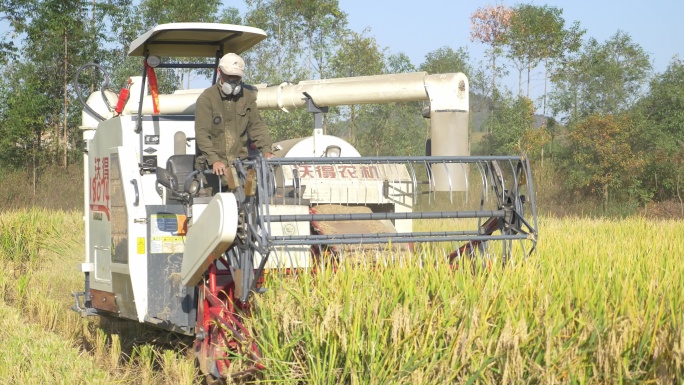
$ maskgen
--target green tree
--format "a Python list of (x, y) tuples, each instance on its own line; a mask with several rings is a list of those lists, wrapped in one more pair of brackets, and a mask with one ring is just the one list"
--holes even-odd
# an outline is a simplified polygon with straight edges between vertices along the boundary
[[(104, 63), (114, 58), (107, 46), (111, 35), (108, 26), (115, 16), (125, 14), (124, 8), (131, 0), (119, 0), (78, 2), (59, 0), (20, 0), (7, 3), (2, 1), (0, 8), (4, 11), (14, 36), (21, 36), (22, 40), (16, 42), (16, 56), (4, 85), (9, 93), (20, 95), (12, 98), (11, 103), (17, 110), (32, 111), (30, 107), (23, 106), (22, 103), (31, 103), (30, 94), (36, 104), (40, 100), (41, 118), (26, 117), (34, 122), (40, 120), (44, 126), (35, 137), (38, 157), (45, 161), (66, 165), (69, 159), (77, 160), (80, 156), (80, 134), (78, 130), (81, 106), (73, 103), (75, 99), (73, 80), (76, 69), (86, 62), (96, 60)], [(102, 75), (90, 72), (80, 78), (92, 89), (101, 83)], [(8, 127), (19, 129), (20, 125), (14, 124), (20, 118), (15, 113), (3, 115)], [(14, 77), (20, 72), (21, 79)]]
[(407, 73), (414, 72), (418, 69), (411, 62), (409, 57), (405, 53), (401, 52), (396, 54), (387, 54), (385, 61), (385, 69), (386, 73)]
[(514, 7), (509, 26), (503, 38), (505, 44), (508, 48), (508, 56), (514, 63), (519, 73), (519, 94), (522, 94), (522, 72), (526, 70), (527, 74), (527, 97), (530, 97), (530, 87), (531, 71), (543, 61), (558, 59), (567, 51), (574, 51), (578, 49), (583, 32), (576, 21), (570, 29), (565, 29), (565, 21), (562, 17), (562, 9), (548, 6), (538, 6), (530, 4), (521, 4)]
[(351, 31), (347, 31), (340, 41), (335, 54), (331, 57), (330, 64), (331, 75), (334, 77), (350, 77), (376, 75), (381, 74), (384, 70), (384, 54), (374, 38), (364, 35), (368, 32), (367, 30), (362, 33), (358, 33)]
[(469, 55), (466, 48), (460, 48), (455, 51), (449, 47), (442, 47), (426, 54), (424, 63), (420, 67), (420, 71), (425, 71), (431, 74), (446, 73), (454, 73), (461, 72), (469, 77), (472, 71), (469, 62)]
[(59, 100), (53, 98), (42, 90), (44, 79), (35, 72), (33, 66), (19, 62), (13, 62), (4, 69), (0, 83), (0, 164), (6, 168), (32, 170), (32, 174), (34, 190), (43, 167), (53, 162), (53, 155), (45, 149), (50, 147), (51, 138), (45, 134), (54, 118), (49, 115), (51, 111), (60, 110)]
[[(244, 17), (245, 24), (263, 29), (269, 37), (244, 54), (247, 70), (246, 77), (253, 83), (259, 83), (275, 85), (283, 83), (293, 83), (306, 78), (306, 71), (302, 69), (300, 58), (303, 51), (301, 42), (303, 38), (297, 16), (286, 7), (286, 0), (246, 0), (247, 11)], [(268, 125), (273, 140), (277, 141), (310, 135), (313, 128), (313, 118), (305, 110), (299, 109), (286, 113), (282, 111), (261, 111), (262, 118)]]
[(684, 140), (684, 61), (679, 58), (674, 58), (665, 71), (665, 72), (654, 77), (650, 84), (650, 88), (648, 94), (640, 101), (639, 106), (646, 112), (650, 123), (655, 124), (654, 129), (661, 132), (669, 137), (672, 141), (676, 142)]
[(144, 24), (150, 27), (159, 24), (178, 22), (216, 22), (222, 3), (220, 0), (142, 0), (138, 8), (142, 15)]
[[(331, 74), (334, 77), (351, 77), (377, 75), (383, 73), (384, 69), (384, 55), (374, 38), (366, 36), (350, 31), (342, 39), (340, 45), (330, 61), (331, 67)], [(349, 134), (349, 140), (352, 145), (356, 144), (356, 140), (357, 118), (359, 114), (370, 113), (370, 108), (367, 106), (352, 105), (339, 109), (344, 114), (340, 117), (345, 120), (347, 124), (347, 131)]]
[(6, 25), (11, 29), (5, 34), (0, 37), (0, 65), (5, 65), (9, 60), (15, 56), (16, 51), (16, 47), (10, 36), (14, 34), (12, 30), (13, 18), (12, 11), (14, 4), (8, 4), (7, 0), (0, 1), (0, 28), (2, 25)]
[[(328, 61), (333, 54), (337, 46), (337, 42), (347, 31), (347, 15), (340, 8), (337, 0), (245, 0), (248, 8), (245, 18), (247, 24), (264, 29), (268, 33), (270, 42), (261, 43), (258, 49), (261, 55), (267, 55), (269, 60), (263, 62), (278, 70), (273, 72), (280, 75), (277, 80), (298, 80), (300, 65), (304, 70), (304, 79), (326, 78), (330, 77)], [(292, 71), (293, 67), (298, 67), (296, 71)]]
[[(363, 156), (411, 156), (424, 155), (425, 142), (429, 135), (429, 121), (422, 117), (423, 102), (404, 102), (386, 104), (368, 105), (359, 113), (358, 124), (360, 128), (356, 147)], [(415, 72), (416, 68), (411, 62), (407, 55), (403, 53), (385, 55), (385, 73), (402, 73)]]
[(301, 42), (304, 38), (298, 23), (298, 17), (283, 5), (286, 0), (259, 1), (247, 0), (248, 9), (245, 16), (245, 24), (263, 29), (269, 37), (244, 54), (249, 72), (248, 76), (255, 82), (273, 84), (279, 84), (283, 82), (293, 82), (306, 78), (307, 74), (301, 63), (300, 59), (303, 52), (303, 46)]
[(531, 100), (523, 96), (512, 97), (495, 94), (492, 115), (486, 118), (482, 125), (488, 133), (483, 139), (479, 145), (474, 148), (474, 152), (484, 154), (507, 155), (526, 152), (534, 153), (542, 144), (530, 134), (534, 128), (534, 108)]
[(640, 178), (646, 163), (644, 150), (638, 145), (639, 129), (632, 116), (628, 114), (617, 115), (607, 114), (594, 114), (581, 122), (571, 131), (569, 137), (570, 161), (565, 164), (564, 173), (567, 177), (566, 181), (570, 187), (587, 195), (592, 195), (601, 198), (604, 204), (608, 204), (612, 195), (616, 201), (628, 201), (636, 198), (643, 202), (650, 200), (650, 196), (642, 187)]
[(551, 77), (555, 90), (549, 94), (550, 104), (555, 115), (562, 115), (567, 122), (578, 121), (593, 114), (618, 114), (629, 109), (643, 93), (651, 68), (648, 56), (641, 46), (633, 42), (630, 36), (623, 32), (619, 31), (603, 44), (591, 38), (579, 53), (564, 60)]
[(333, 55), (337, 40), (343, 37), (347, 31), (347, 14), (340, 9), (338, 0), (283, 0), (285, 12), (292, 12), (298, 19), (304, 35), (308, 54), (306, 60), (309, 74), (308, 79), (330, 77), (328, 60)]
[[(246, 0), (248, 8), (244, 19), (246, 24), (263, 29), (270, 36), (245, 55), (249, 70), (247, 75), (254, 83), (279, 84), (284, 82), (295, 83), (301, 80), (330, 76), (329, 61), (336, 48), (340, 37), (344, 34), (346, 26), (346, 15), (339, 8), (337, 1), (262, 0)], [(269, 126), (273, 139), (280, 140), (310, 135), (313, 125), (313, 117), (302, 108), (285, 114), (281, 111), (262, 111), (262, 117)], [(336, 114), (334, 108), (327, 116)]]
[(58, 0), (44, 0), (29, 4), (25, 10), (25, 20), (17, 31), (26, 34), (22, 52), (23, 60), (35, 67), (36, 75), (49, 74), (51, 76), (42, 76), (40, 92), (53, 100), (61, 100), (59, 108), (50, 103), (53, 107), (45, 110), (45, 115), (49, 117), (47, 122), (50, 127), (49, 137), (54, 161), (61, 163), (66, 167), (69, 147), (73, 149), (77, 128), (68, 124), (70, 103), (73, 98), (70, 84), (76, 69), (87, 57), (92, 57), (98, 48), (96, 39), (92, 38), (91, 24), (87, 9), (77, 2)]
[(470, 15), (470, 40), (490, 45), (486, 55), (489, 62), (489, 74), (485, 69), (486, 65), (479, 63), (468, 75), (471, 82), (471, 99), (473, 107), (471, 116), (473, 128), (479, 131), (487, 131), (486, 127), (481, 124), (485, 119), (493, 117), (492, 101), (499, 93), (497, 86), (497, 79), (506, 76), (508, 72), (504, 64), (497, 64), (497, 59), (504, 53), (503, 49), (513, 13), (513, 9), (502, 4), (497, 5), (489, 5), (479, 8)]
[(20, 168), (32, 164), (33, 155), (41, 156), (40, 147), (46, 145), (41, 140), (45, 133), (46, 124), (51, 118), (46, 112), (59, 108), (59, 101), (51, 98), (43, 92), (41, 79), (37, 76), (31, 67), (25, 64), (15, 62), (4, 70), (0, 92), (0, 162), (5, 166)]
[[(423, 117), (422, 113), (428, 102), (403, 102), (377, 106), (379, 111), (375, 110), (370, 113), (378, 111), (376, 115), (369, 115), (375, 118), (373, 129), (365, 133), (366, 136), (361, 138), (361, 154), (368, 155), (410, 156), (425, 155), (425, 142), (429, 136), (430, 125), (428, 120)], [(417, 70), (408, 57), (403, 53), (385, 55), (385, 73), (409, 73)]]
[(682, 204), (682, 196), (684, 188), (684, 61), (675, 57), (664, 72), (654, 77), (650, 84), (649, 93), (638, 103), (637, 110), (644, 118), (643, 131), (647, 139), (641, 144), (649, 155), (645, 173), (645, 184), (653, 193), (655, 199), (660, 200), (675, 198)]
[(362, 155), (369, 156), (412, 156), (423, 155), (428, 131), (428, 121), (422, 117), (420, 103), (392, 103), (379, 105), (369, 105), (358, 118), (359, 131), (357, 148)]

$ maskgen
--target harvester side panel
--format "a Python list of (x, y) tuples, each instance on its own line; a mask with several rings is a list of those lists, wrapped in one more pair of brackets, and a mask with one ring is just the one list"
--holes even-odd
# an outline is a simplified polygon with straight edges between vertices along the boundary
[(122, 184), (120, 159), (119, 152), (110, 152), (110, 158), (109, 181), (110, 203), (111, 235), (112, 241), (111, 263), (112, 269), (111, 277), (112, 281), (112, 292), (115, 293), (118, 315), (125, 318), (137, 319), (137, 311), (135, 305), (135, 299), (131, 282), (129, 267), (129, 235), (128, 216), (126, 206), (124, 188)]
[(196, 320), (197, 295), (195, 287), (186, 287), (181, 284), (181, 272), (183, 253), (185, 249), (185, 241), (184, 230), (185, 214), (181, 205), (155, 205), (146, 207), (148, 220), (147, 259), (148, 285), (147, 289), (148, 309), (145, 321), (166, 329), (192, 335)]
[(144, 205), (146, 194), (140, 187), (141, 183), (141, 176), (137, 169), (137, 157), (133, 146), (120, 146), (118, 150), (121, 175), (121, 185), (126, 204), (126, 224), (128, 232), (128, 266), (138, 320), (142, 321), (147, 313), (147, 267), (146, 260), (147, 256), (144, 245), (147, 234), (145, 223), (146, 215)]
[[(94, 275), (91, 281), (91, 289), (105, 293), (112, 293), (117, 305), (93, 303), (93, 307), (109, 311), (115, 309), (118, 316), (134, 319), (144, 310), (144, 299), (136, 298), (134, 285), (131, 280), (131, 269), (136, 273), (136, 268), (128, 265), (132, 255), (136, 255), (136, 242), (139, 237), (144, 237), (144, 228), (137, 227), (134, 219), (145, 216), (132, 204), (135, 199), (140, 200), (140, 191), (135, 191), (134, 183), (140, 184), (135, 151), (135, 137), (125, 134), (126, 119), (114, 118), (101, 124), (89, 145), (87, 181), (89, 186), (86, 206), (89, 242), (88, 243), (87, 258), (94, 263)], [(147, 281), (143, 280), (140, 284), (145, 285)]]
[(112, 256), (111, 263), (128, 264), (129, 259), (127, 218), (126, 207), (120, 169), (119, 152), (112, 152), (110, 155), (109, 184), (111, 229), (112, 245)]
[(97, 130), (89, 147), (89, 164), (87, 169), (89, 190), (86, 211), (90, 223), (88, 260), (94, 263), (94, 273), (92, 277), (91, 288), (97, 290), (112, 292), (111, 274), (112, 270), (112, 246), (110, 184), (112, 147), (116, 154), (116, 148), (122, 144), (121, 123), (121, 118), (115, 118), (101, 123), (100, 129)]

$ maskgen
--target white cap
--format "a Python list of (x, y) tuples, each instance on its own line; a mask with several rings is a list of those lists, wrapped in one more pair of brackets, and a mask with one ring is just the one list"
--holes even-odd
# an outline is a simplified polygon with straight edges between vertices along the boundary
[(222, 72), (227, 75), (233, 75), (237, 76), (244, 77), (244, 60), (238, 55), (234, 53), (228, 53), (221, 58), (219, 63), (219, 67)]

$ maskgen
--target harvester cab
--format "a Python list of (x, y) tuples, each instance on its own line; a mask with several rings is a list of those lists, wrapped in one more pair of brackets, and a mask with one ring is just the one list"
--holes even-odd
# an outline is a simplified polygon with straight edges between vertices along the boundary
[[(156, 71), (167, 69), (210, 69), (215, 75), (219, 59), (228, 52), (242, 53), (267, 37), (261, 29), (226, 24), (176, 23), (156, 26), (131, 43), (128, 55), (142, 58), (142, 76), (132, 76), (118, 94), (104, 88), (91, 94), (83, 104), (85, 211), (85, 261), (79, 265), (85, 276), (85, 291), (76, 293), (74, 309), (84, 315), (99, 315), (134, 320), (195, 338), (195, 352), (202, 372), (215, 379), (263, 369), (257, 344), (240, 320), (249, 312), (251, 296), (262, 291), (264, 271), (299, 272), (345, 262), (370, 265), (425, 258), (442, 259), (453, 266), (466, 261), (475, 264), (508, 263), (515, 257), (526, 258), (536, 245), (537, 227), (533, 188), (528, 159), (520, 156), (470, 156), (468, 141), (469, 89), (464, 74), (411, 73), (303, 81), (296, 84), (258, 85), (258, 109), (285, 111), (303, 107), (314, 114), (314, 134), (273, 144), (274, 158), (267, 159), (256, 153), (231, 165), (227, 192), (209, 170), (198, 167), (194, 129), (195, 103), (202, 89), (181, 90), (168, 94), (158, 93)], [(323, 133), (322, 116), (328, 107), (370, 103), (412, 102), (425, 100), (429, 105), (431, 147), (429, 156), (395, 157), (364, 157), (346, 140)], [(251, 363), (238, 370), (230, 367), (233, 356), (240, 354)], [(172, 60), (178, 57), (193, 57), (195, 62)]]

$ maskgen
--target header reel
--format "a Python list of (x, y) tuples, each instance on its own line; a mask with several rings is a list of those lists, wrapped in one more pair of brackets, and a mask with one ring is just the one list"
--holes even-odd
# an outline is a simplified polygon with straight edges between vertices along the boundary
[[(260, 157), (234, 161), (231, 193), (235, 196), (238, 207), (238, 227), (236, 243), (223, 254), (232, 269), (242, 271), (243, 283), (238, 285), (239, 300), (245, 304), (271, 258), (291, 260), (293, 249), (309, 248), (317, 255), (328, 255), (339, 261), (361, 244), (367, 250), (371, 244), (376, 255), (389, 249), (382, 245), (407, 245), (390, 253), (417, 251), (420, 244), (456, 244), (455, 250), (443, 254), (449, 263), (456, 263), (464, 257), (474, 260), (498, 259), (503, 266), (517, 256), (525, 258), (535, 249), (537, 232), (536, 210), (528, 160), (522, 157), (494, 156), (461, 157), (267, 158)], [(157, 172), (158, 181), (189, 206), (204, 188), (197, 171), (190, 173), (183, 183), (183, 191), (177, 191), (179, 182), (172, 172), (159, 168)], [(304, 223), (312, 230), (304, 234), (276, 234), (274, 228), (284, 223)], [(445, 169), (451, 191), (436, 191), (433, 169)], [(412, 231), (411, 226), (440, 220), (453, 223), (454, 228), (430, 228), (426, 231)], [(465, 171), (463, 181), (456, 181), (446, 165), (456, 165)], [(366, 174), (359, 179), (342, 178), (346, 173)], [(305, 206), (307, 211), (293, 210), (287, 209)], [(288, 268), (306, 268), (310, 266), (294, 266), (290, 264)], [(464, 191), (456, 191), (456, 186), (465, 186)], [(322, 210), (331, 204), (336, 210)], [(530, 215), (525, 215), (525, 206), (529, 206)], [(365, 231), (347, 231), (354, 227)]]

